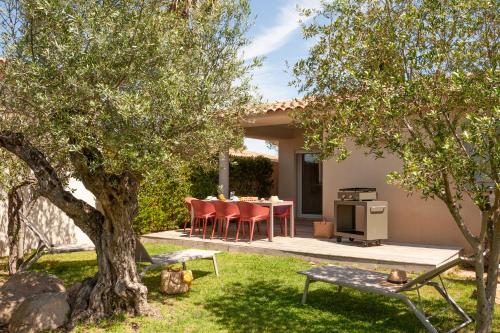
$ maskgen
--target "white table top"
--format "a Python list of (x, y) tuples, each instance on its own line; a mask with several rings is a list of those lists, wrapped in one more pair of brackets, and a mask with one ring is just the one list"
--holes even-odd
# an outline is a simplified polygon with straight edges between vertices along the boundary
[[(263, 206), (288, 206), (293, 205), (293, 201), (285, 201), (285, 200), (277, 202), (273, 202), (268, 200), (262, 201), (261, 200), (255, 201), (239, 201), (229, 200), (225, 200), (225, 202), (233, 203), (240, 202), (246, 202), (255, 204)], [(216, 201), (219, 199), (211, 200), (204, 199), (203, 201), (211, 202), (212, 201)]]

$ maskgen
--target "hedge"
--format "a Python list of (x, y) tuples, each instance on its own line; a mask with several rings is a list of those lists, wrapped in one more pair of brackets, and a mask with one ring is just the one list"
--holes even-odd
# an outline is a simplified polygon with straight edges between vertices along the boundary
[[(190, 196), (201, 198), (217, 194), (218, 174), (218, 168), (207, 170), (195, 167), (182, 169), (179, 175), (166, 170), (158, 171), (147, 176), (141, 185), (139, 196), (139, 211), (135, 221), (135, 229), (137, 233), (141, 234), (179, 228), (188, 218), (188, 213), (184, 204), (184, 198)], [(230, 191), (235, 191), (237, 196), (248, 196), (269, 197), (272, 186), (273, 165), (270, 159), (263, 157), (246, 157), (232, 156), (230, 164)]]
[[(262, 156), (252, 157), (231, 156), (230, 161), (230, 191), (234, 191), (237, 196), (251, 196), (266, 197), (270, 196), (270, 192), (273, 184), (272, 178), (273, 172), (273, 166), (271, 160)], [(218, 173), (218, 169), (206, 171), (200, 169), (196, 169), (191, 176), (192, 189), (191, 192), (195, 198), (204, 198), (209, 195), (217, 195)]]
[(159, 171), (158, 172), (148, 175), (141, 185), (138, 198), (139, 208), (134, 224), (136, 232), (139, 234), (175, 229), (189, 218), (187, 210), (184, 204), (184, 198), (190, 195), (190, 189), (191, 185), (188, 174), (173, 175), (170, 171)]

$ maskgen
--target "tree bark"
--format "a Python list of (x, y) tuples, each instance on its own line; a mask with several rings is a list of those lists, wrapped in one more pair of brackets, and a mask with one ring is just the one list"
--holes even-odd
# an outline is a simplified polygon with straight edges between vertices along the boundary
[(17, 265), (19, 258), (19, 235), (21, 226), (20, 211), (22, 207), (22, 199), (17, 191), (18, 187), (15, 186), (9, 190), (7, 194), (8, 200), (8, 224), (7, 228), (8, 242), (9, 252), (8, 261), (8, 265), (9, 275), (14, 275), (17, 271)]
[[(492, 332), (494, 311), (496, 294), (496, 290), (498, 282), (498, 276), (499, 272), (498, 268), (500, 257), (500, 228), (497, 220), (496, 223), (492, 223), (492, 228), (488, 233), (488, 254), (487, 277), (485, 282), (483, 278), (481, 286), (484, 290), (484, 299), (479, 299), (478, 297), (476, 332), (481, 333), (487, 333)], [(477, 287), (479, 292), (479, 281)]]
[[(95, 244), (97, 253), (100, 274), (90, 296), (91, 312), (95, 315), (101, 313), (106, 316), (118, 312), (126, 312), (136, 314), (145, 313), (147, 309), (147, 290), (138, 277), (135, 261), (136, 236), (132, 224), (137, 212), (138, 205), (137, 200), (139, 181), (133, 174), (127, 172), (120, 175), (106, 173), (100, 165), (102, 161), (99, 151), (87, 148), (78, 153), (71, 153), (71, 160), (83, 183), (96, 197), (100, 204), (102, 213), (105, 217), (100, 236)], [(102, 302), (103, 297), (108, 302)]]
[(23, 256), (23, 252), (20, 246), (22, 226), (21, 221), (21, 215), (24, 203), (23, 197), (21, 192), (24, 187), (28, 186), (33, 183), (27, 180), (13, 186), (7, 193), (8, 201), (8, 225), (7, 230), (9, 251), (8, 264), (9, 276), (18, 272), (18, 265)]
[(89, 167), (94, 161), (84, 154), (73, 154), (72, 158), (77, 174), (86, 186), (102, 204), (103, 213), (83, 201), (76, 198), (69, 192), (65, 190), (58, 176), (43, 154), (29, 143), (20, 133), (0, 132), (0, 146), (9, 151), (28, 164), (37, 179), (40, 193), (74, 220), (75, 224), (83, 230), (95, 244), (98, 264), (98, 272), (91, 283), (83, 284), (72, 304), (71, 325), (77, 320), (98, 319), (110, 316), (117, 313), (124, 313), (138, 315), (147, 312), (147, 288), (141, 283), (138, 275), (134, 255), (136, 238), (131, 224), (137, 209), (137, 201), (138, 181), (129, 174), (117, 175), (106, 174), (102, 170)]
[[(475, 329), (476, 333), (488, 333), (492, 332), (492, 327), (495, 303), (499, 259), (500, 255), (500, 210), (498, 197), (499, 193), (495, 193), (495, 203), (493, 207), (489, 206), (482, 210), (481, 225), (481, 231), (479, 236), (474, 235), (467, 227), (460, 213), (459, 205), (454, 201), (449, 181), (446, 174), (442, 172), (445, 194), (439, 198), (446, 204), (455, 222), (474, 251), (474, 265), (476, 276), (476, 293), (477, 297), (476, 308), (476, 325)], [(488, 255), (489, 262), (486, 280), (485, 278), (486, 254)]]

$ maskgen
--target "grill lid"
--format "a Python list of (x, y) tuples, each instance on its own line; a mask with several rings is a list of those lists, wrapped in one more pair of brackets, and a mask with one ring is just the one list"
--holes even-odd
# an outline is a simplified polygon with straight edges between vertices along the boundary
[(357, 187), (354, 187), (350, 188), (343, 188), (339, 189), (339, 191), (344, 192), (375, 192), (376, 190), (376, 188), (371, 188)]

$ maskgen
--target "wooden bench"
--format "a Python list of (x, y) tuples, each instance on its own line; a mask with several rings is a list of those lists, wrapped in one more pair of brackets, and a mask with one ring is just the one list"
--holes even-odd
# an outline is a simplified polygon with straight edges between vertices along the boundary
[(136, 253), (136, 262), (148, 262), (152, 264), (144, 267), (140, 275), (142, 276), (149, 270), (159, 267), (178, 263), (182, 263), (183, 269), (186, 269), (186, 262), (191, 260), (204, 259), (212, 260), (214, 269), (216, 276), (219, 276), (218, 266), (217, 265), (216, 254), (220, 253), (220, 251), (194, 249), (190, 249), (156, 255), (150, 256), (140, 242), (137, 242), (138, 253)]

